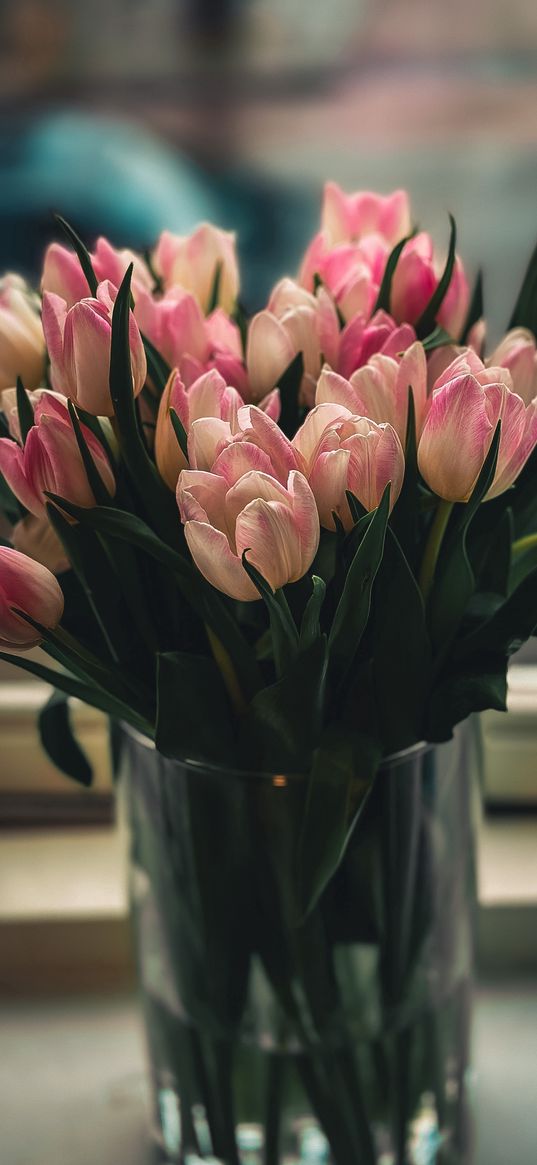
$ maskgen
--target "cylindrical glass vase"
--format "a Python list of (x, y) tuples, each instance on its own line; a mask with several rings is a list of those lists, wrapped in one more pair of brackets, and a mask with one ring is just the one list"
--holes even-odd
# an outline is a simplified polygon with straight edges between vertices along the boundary
[(282, 774), (250, 774), (166, 759), (141, 738), (126, 730), (122, 738), (121, 767), (131, 827), (132, 897), (139, 968), (149, 1048), (154, 1114), (155, 1160), (172, 1164), (214, 1160), (232, 1165), (468, 1165), (472, 1157), (467, 1095), (474, 888), (471, 788), (475, 757), (473, 732), (465, 724), (446, 745), (419, 745), (384, 761), (336, 873), (308, 917), (297, 918), (295, 903), (296, 829), (306, 794), (305, 781)]

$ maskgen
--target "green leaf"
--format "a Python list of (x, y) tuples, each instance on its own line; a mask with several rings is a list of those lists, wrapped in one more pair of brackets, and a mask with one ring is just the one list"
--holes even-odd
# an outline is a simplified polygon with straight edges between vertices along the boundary
[(16, 394), (18, 417), (22, 443), (24, 445), (29, 432), (34, 425), (34, 411), (29, 397), (20, 377), (17, 377), (16, 386)]
[(478, 656), (473, 659), (470, 666), (453, 672), (434, 689), (430, 703), (427, 739), (433, 742), (441, 742), (451, 738), (454, 726), (474, 713), (491, 709), (499, 711), (506, 711), (507, 684), (506, 675), (506, 657), (489, 654), (483, 657)]
[(455, 655), (457, 659), (463, 659), (477, 653), (494, 652), (504, 655), (510, 655), (517, 651), (532, 634), (537, 624), (537, 567), (533, 567), (529, 572), (490, 617), (457, 644)]
[(444, 346), (453, 344), (453, 338), (441, 325), (437, 325), (431, 333), (423, 341), (423, 347), (426, 352), (430, 352)]
[(473, 326), (482, 318), (484, 313), (483, 296), (483, 275), (481, 270), (479, 270), (476, 279), (468, 311), (461, 336), (460, 343), (467, 344), (469, 334)]
[(142, 334), (142, 339), (146, 356), (149, 376), (153, 383), (159, 394), (163, 392), (171, 373), (171, 368), (157, 349), (147, 337)]
[(508, 330), (518, 327), (524, 327), (530, 329), (537, 337), (537, 245), (536, 245), (530, 259), (508, 326)]
[(98, 285), (98, 280), (94, 271), (90, 255), (86, 247), (72, 226), (59, 214), (55, 214), (54, 218), (72, 245), (78, 257), (83, 272), (86, 278), (91, 296), (95, 297)]
[(380, 745), (367, 736), (344, 731), (341, 725), (333, 724), (325, 731), (315, 757), (308, 782), (307, 798), (298, 848), (297, 869), (298, 897), (304, 917), (309, 914), (340, 864), (353, 829), (368, 797), (380, 759)]
[(312, 575), (312, 592), (305, 606), (300, 627), (300, 648), (304, 649), (310, 646), (320, 635), (320, 614), (326, 593), (326, 584), (318, 575)]
[(210, 658), (189, 653), (162, 653), (157, 656), (157, 710), (155, 740), (157, 748), (163, 755), (180, 759), (222, 764), (232, 762), (235, 755), (232, 711), (221, 675), (214, 661)]
[(416, 523), (418, 508), (418, 488), (417, 443), (415, 409), (413, 389), (409, 386), (408, 395), (408, 406), (405, 448), (405, 469), (402, 489), (392, 512), (391, 523), (398, 539), (412, 567), (416, 565), (417, 542), (416, 537)]
[(537, 568), (537, 538), (535, 543), (531, 544), (520, 553), (513, 555), (513, 559), (510, 570), (508, 591), (510, 593), (517, 588), (529, 573)]
[(221, 287), (223, 271), (223, 263), (220, 259), (216, 264), (210, 293), (206, 315), (210, 315), (219, 305)]
[[(506, 596), (508, 592), (511, 562), (511, 551), (514, 534), (513, 514), (511, 508), (507, 507), (495, 518), (494, 525), (487, 532), (487, 537), (474, 547), (472, 545), (474, 531), (480, 512), (476, 516), (468, 535), (467, 541), (470, 558), (474, 567), (478, 588), (484, 591)], [(485, 505), (482, 509), (487, 510)]]
[(390, 487), (389, 482), (378, 507), (372, 516), (362, 540), (357, 547), (349, 567), (342, 594), (336, 610), (329, 638), (329, 682), (335, 692), (343, 684), (351, 667), (368, 620), (373, 583), (383, 555), (385, 536), (389, 513)]
[(304, 370), (303, 354), (299, 351), (280, 378), (278, 387), (280, 392), (281, 406), (279, 425), (287, 437), (292, 438), (299, 427), (301, 419), (301, 412), (299, 404), (300, 388)]
[(319, 635), (300, 651), (277, 682), (259, 691), (251, 702), (241, 733), (241, 752), (248, 769), (291, 775), (308, 773), (323, 725), (327, 653), (326, 637)]
[(298, 632), (285, 596), (282, 590), (273, 591), (271, 587), (254, 565), (248, 561), (247, 554), (249, 550), (244, 550), (242, 557), (242, 563), (249, 577), (256, 587), (261, 597), (264, 601), (269, 615), (276, 675), (280, 676), (295, 656), (298, 645)]
[(391, 309), (391, 291), (394, 274), (402, 252), (406, 244), (414, 237), (415, 231), (405, 237), (397, 243), (389, 255), (375, 305), (372, 314), (373, 316), (377, 311), (382, 310), (389, 314)]
[(456, 253), (456, 225), (453, 216), (449, 214), (450, 228), (450, 238), (446, 263), (438, 284), (429, 301), (415, 325), (415, 329), (419, 338), (427, 337), (434, 330), (438, 314), (449, 288), (454, 268)]
[(74, 736), (69, 711), (68, 698), (65, 693), (54, 691), (39, 714), (38, 723), (41, 742), (51, 761), (65, 774), (86, 787), (91, 786), (93, 777), (91, 765)]
[(368, 640), (373, 660), (373, 682), (378, 705), (383, 752), (388, 754), (410, 746), (423, 737), (424, 711), (430, 687), (432, 658), (431, 647), (426, 625), (425, 608), (419, 587), (393, 531), (388, 526), (383, 558), (376, 577), (372, 600), (371, 629)]
[(72, 401), (68, 400), (67, 405), (71, 422), (90, 488), (98, 504), (108, 506), (111, 502), (111, 497), (98, 471), (83, 434), (75, 406)]
[[(355, 495), (350, 490), (346, 490), (345, 492), (351, 515), (354, 524), (356, 525), (366, 515), (367, 511), (363, 505)], [(334, 515), (336, 526), (336, 531), (338, 531), (339, 527), (343, 528), (337, 514)]]
[(174, 432), (181, 450), (188, 464), (189, 464), (188, 449), (188, 437), (185, 429), (175, 409), (169, 408), (169, 414)]

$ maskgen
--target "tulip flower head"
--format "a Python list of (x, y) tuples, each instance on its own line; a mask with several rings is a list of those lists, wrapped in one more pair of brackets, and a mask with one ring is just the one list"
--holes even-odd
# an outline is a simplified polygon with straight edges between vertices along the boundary
[(495, 477), (485, 500), (499, 495), (512, 485), (537, 443), (537, 409), (535, 404), (525, 405), (521, 397), (512, 391), (510, 373), (504, 368), (486, 368), (472, 350), (458, 357), (444, 372), (434, 387), (418, 448), (418, 463), (421, 474), (434, 493), (447, 500), (463, 502), (469, 499), (489, 450), (497, 423), (501, 421), (501, 436)]
[[(9, 438), (0, 438), (0, 471), (16, 497), (29, 512), (39, 518), (46, 516), (46, 492), (50, 491), (83, 507), (95, 506), (95, 498), (89, 484), (66, 405), (54, 394), (44, 392), (35, 406), (34, 425), (30, 428), (24, 446)], [(115, 492), (115, 480), (107, 458), (99, 441), (85, 425), (80, 425), (86, 444), (104, 484), (111, 495)]]
[(44, 372), (45, 350), (45, 341), (36, 299), (31, 293), (22, 279), (14, 275), (7, 275), (0, 282), (0, 390), (14, 385), (19, 376), (27, 389), (34, 389), (39, 385)]
[[(86, 299), (91, 293), (77, 255), (70, 249), (58, 243), (53, 243), (46, 249), (41, 282), (41, 292), (50, 292), (62, 298), (66, 303), (68, 309), (81, 300)], [(145, 261), (137, 254), (127, 249), (116, 250), (105, 237), (99, 237), (96, 243), (95, 250), (90, 256), (94, 272), (99, 283), (108, 281), (118, 288), (130, 264), (133, 263), (132, 291), (136, 301), (139, 290), (152, 291), (153, 279)]]
[(328, 529), (335, 530), (334, 512), (347, 530), (351, 530), (353, 522), (345, 491), (351, 491), (368, 512), (375, 509), (379, 504), (387, 484), (391, 482), (390, 503), (392, 508), (400, 493), (404, 476), (404, 453), (397, 434), (391, 425), (376, 423), (364, 417), (355, 416), (346, 408), (334, 403), (322, 403), (310, 412), (293, 440), (293, 444), (304, 460), (306, 474), (318, 507), (321, 525)]
[(290, 474), (285, 486), (267, 474), (254, 470), (243, 475), (230, 486), (225, 477), (219, 474), (185, 470), (179, 477), (177, 498), (188, 546), (198, 569), (211, 584), (231, 597), (245, 601), (259, 599), (259, 593), (244, 568), (242, 561), (243, 552), (274, 590), (301, 578), (311, 565), (319, 543), (319, 520), (314, 496), (304, 476), (294, 469)]
[(188, 439), (189, 464), (193, 469), (208, 470), (224, 475), (230, 483), (249, 470), (255, 470), (266, 473), (286, 485), (290, 471), (303, 469), (301, 456), (275, 422), (264, 412), (256, 406), (245, 406), (228, 420), (207, 417), (193, 422)]
[(177, 439), (170, 415), (170, 409), (175, 410), (187, 434), (195, 420), (213, 418), (229, 422), (230, 433), (236, 429), (237, 413), (244, 403), (236, 389), (227, 385), (218, 372), (213, 369), (199, 377), (187, 390), (176, 370), (171, 373), (160, 402), (157, 418), (155, 438), (155, 457), (160, 474), (171, 489), (175, 490), (179, 473), (188, 464)]
[(322, 286), (313, 295), (291, 279), (283, 279), (273, 290), (266, 310), (260, 312), (252, 319), (248, 334), (246, 358), (251, 400), (257, 403), (272, 390), (296, 355), (302, 353), (304, 364), (304, 371), (301, 387), (301, 399), (304, 404), (313, 405), (316, 381), (321, 369), (323, 358), (332, 363), (336, 363), (339, 343), (339, 325), (334, 302)]
[(176, 236), (165, 230), (162, 234), (153, 253), (153, 267), (161, 277), (166, 290), (177, 287), (193, 294), (204, 313), (209, 312), (216, 279), (218, 287), (217, 304), (227, 312), (231, 312), (235, 304), (239, 290), (239, 273), (234, 233), (221, 230), (204, 222), (188, 237)]
[(331, 245), (358, 240), (365, 236), (373, 234), (379, 235), (392, 247), (401, 239), (410, 233), (411, 225), (409, 200), (405, 190), (398, 190), (387, 196), (380, 195), (365, 191), (347, 194), (334, 182), (325, 183), (321, 219), (321, 230)]
[[(439, 282), (442, 265), (436, 261), (432, 239), (423, 231), (407, 242), (402, 251), (393, 276), (390, 303), (391, 314), (398, 323), (415, 323), (425, 309)], [(462, 330), (469, 306), (469, 289), (468, 282), (461, 260), (456, 255), (454, 268), (448, 289), (437, 315), (437, 320), (454, 338), (458, 338)]]
[[(51, 363), (51, 381), (54, 389), (73, 399), (81, 408), (95, 416), (112, 416), (114, 412), (109, 385), (109, 378), (112, 316), (117, 290), (109, 281), (99, 284), (95, 298), (82, 299), (69, 309), (65, 300), (50, 292), (45, 292), (43, 299), (43, 325)], [(146, 357), (139, 328), (131, 311), (129, 315), (129, 331), (133, 392), (136, 397), (141, 391), (145, 382), (147, 371)]]
[(510, 330), (494, 350), (486, 362), (487, 366), (501, 366), (508, 369), (512, 377), (513, 389), (524, 401), (527, 406), (537, 397), (537, 347), (535, 338), (532, 332), (525, 328), (515, 328)]
[(390, 423), (397, 433), (401, 442), (405, 443), (408, 417), (409, 389), (413, 392), (417, 432), (421, 430), (427, 404), (427, 372), (425, 352), (421, 344), (415, 341), (399, 360), (383, 354), (374, 354), (367, 364), (353, 372), (349, 380), (328, 369), (324, 369), (317, 384), (316, 404), (335, 403), (347, 408), (353, 415), (365, 416), (378, 423)]
[(0, 547), (0, 649), (9, 653), (29, 650), (41, 641), (40, 633), (15, 611), (20, 610), (45, 627), (51, 629), (57, 626), (63, 614), (64, 600), (62, 591), (55, 577), (47, 568), (16, 550), (6, 547)]

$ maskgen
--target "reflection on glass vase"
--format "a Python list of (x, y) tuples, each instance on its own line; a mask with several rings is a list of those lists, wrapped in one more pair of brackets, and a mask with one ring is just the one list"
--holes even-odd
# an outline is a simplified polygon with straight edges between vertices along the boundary
[(473, 1159), (468, 1105), (469, 1041), (474, 883), (471, 790), (476, 757), (473, 727), (466, 723), (447, 744), (417, 746), (384, 761), (339, 868), (311, 913), (299, 918), (295, 900), (296, 839), (289, 823), (298, 820), (306, 792), (301, 778), (242, 773), (169, 760), (127, 730), (121, 737), (121, 767), (131, 826), (133, 910), (153, 1088), (153, 1133), (158, 1161), (191, 1165), (200, 1160), (235, 1165), (437, 1165), (467, 1165)]

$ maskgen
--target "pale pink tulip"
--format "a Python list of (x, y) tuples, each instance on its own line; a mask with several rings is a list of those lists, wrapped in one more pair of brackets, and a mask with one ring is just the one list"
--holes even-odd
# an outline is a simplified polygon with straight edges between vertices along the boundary
[(33, 389), (38, 386), (44, 373), (45, 351), (45, 339), (36, 301), (22, 279), (15, 275), (6, 275), (0, 282), (0, 389), (12, 387), (19, 376), (27, 388)]
[(0, 546), (0, 650), (12, 653), (28, 650), (38, 644), (42, 637), (28, 622), (15, 613), (15, 609), (22, 611), (48, 629), (54, 629), (61, 620), (64, 606), (63, 592), (54, 576), (46, 567), (14, 549)]
[(319, 522), (316, 503), (308, 483), (301, 473), (292, 470), (284, 486), (267, 474), (254, 470), (246, 473), (230, 486), (225, 477), (212, 473), (184, 470), (179, 477), (177, 498), (188, 546), (198, 569), (213, 586), (233, 598), (245, 601), (257, 600), (260, 595), (242, 565), (242, 553), (246, 552), (248, 560), (263, 576), (274, 591), (301, 578), (311, 565), (319, 544)]
[(377, 298), (382, 276), (390, 250), (389, 244), (378, 235), (367, 236), (358, 243), (343, 243), (332, 247), (322, 233), (315, 237), (305, 253), (299, 273), (299, 282), (306, 290), (313, 291), (317, 277), (333, 297), (343, 318), (347, 322), (358, 315), (369, 319)]
[(329, 243), (333, 245), (349, 241), (356, 241), (367, 235), (378, 234), (391, 246), (410, 233), (411, 224), (408, 194), (402, 189), (385, 196), (365, 191), (347, 194), (335, 182), (326, 182), (324, 192), (321, 220), (321, 229)]
[(194, 469), (209, 470), (224, 476), (229, 484), (250, 469), (259, 470), (270, 475), (285, 485), (291, 471), (302, 468), (302, 462), (293, 445), (271, 418), (257, 406), (245, 406), (227, 420), (208, 417), (192, 422), (188, 440), (189, 465)]
[(176, 370), (171, 373), (160, 402), (155, 433), (155, 457), (160, 474), (170, 489), (175, 490), (179, 472), (187, 466), (187, 462), (178, 442), (170, 417), (170, 408), (174, 409), (180, 419), (187, 435), (194, 421), (204, 418), (216, 418), (231, 422), (231, 427), (235, 427), (238, 411), (244, 403), (238, 392), (228, 385), (215, 369), (201, 375), (187, 390)]
[(194, 295), (203, 312), (208, 312), (216, 274), (220, 270), (219, 283), (218, 305), (228, 312), (233, 310), (239, 291), (239, 273), (234, 233), (221, 230), (204, 222), (188, 237), (175, 236), (166, 230), (162, 233), (153, 254), (154, 268), (161, 277), (165, 289), (179, 287)]
[[(58, 243), (53, 243), (46, 249), (41, 280), (41, 292), (50, 292), (64, 299), (68, 308), (90, 295), (89, 287), (78, 258), (74, 251)], [(150, 291), (153, 285), (153, 279), (147, 266), (142, 257), (127, 249), (115, 249), (105, 237), (99, 237), (94, 252), (90, 257), (98, 283), (110, 281), (115, 287), (119, 287), (129, 265), (133, 264), (132, 290), (135, 300), (139, 290), (145, 289)]]
[(274, 288), (266, 310), (260, 312), (252, 319), (248, 334), (246, 358), (251, 401), (258, 402), (278, 384), (283, 373), (296, 355), (302, 353), (304, 364), (304, 372), (301, 385), (301, 401), (307, 405), (313, 404), (316, 381), (320, 372), (323, 358), (331, 363), (336, 361), (339, 342), (339, 324), (334, 303), (323, 287), (313, 295), (291, 279), (283, 279)]
[(368, 363), (371, 357), (377, 353), (397, 358), (417, 339), (414, 328), (408, 324), (398, 325), (390, 315), (380, 309), (368, 320), (363, 316), (357, 316), (346, 324), (341, 333), (339, 342), (337, 360), (333, 362), (326, 353), (326, 361), (344, 377), (349, 378), (354, 371)]
[[(54, 293), (46, 292), (43, 298), (43, 324), (51, 365), (51, 381), (54, 389), (72, 398), (81, 408), (95, 416), (112, 416), (114, 412), (109, 386), (111, 331), (112, 314), (117, 291), (111, 283), (105, 282), (99, 285), (96, 298), (82, 299), (68, 310), (66, 302)], [(134, 317), (130, 312), (129, 331), (134, 396), (140, 393), (145, 382), (147, 371), (146, 357), (140, 332)]]
[(399, 360), (383, 354), (374, 354), (367, 364), (353, 372), (349, 380), (328, 369), (324, 369), (318, 381), (316, 393), (316, 404), (332, 403), (345, 407), (352, 415), (365, 416), (378, 424), (389, 423), (396, 431), (401, 442), (405, 443), (408, 417), (409, 387), (413, 392), (417, 433), (421, 431), (426, 409), (427, 393), (427, 370), (425, 353), (422, 344), (415, 340)]
[[(95, 498), (89, 484), (66, 405), (53, 394), (44, 393), (36, 405), (34, 416), (35, 425), (29, 431), (24, 447), (9, 438), (0, 438), (0, 470), (12, 491), (25, 508), (38, 517), (45, 516), (46, 490), (55, 493), (79, 506), (90, 507), (95, 506)], [(107, 458), (100, 443), (87, 427), (82, 425), (82, 432), (99, 474), (110, 494), (115, 493), (115, 480)]]
[[(390, 307), (391, 313), (397, 322), (415, 323), (427, 305), (438, 284), (443, 266), (435, 258), (431, 236), (423, 232), (406, 242), (396, 267), (392, 283)], [(461, 261), (457, 255), (448, 291), (437, 314), (437, 321), (456, 339), (461, 333), (469, 306), (469, 291), (468, 282)]]
[(502, 423), (498, 460), (494, 481), (485, 498), (490, 499), (505, 491), (514, 482), (537, 442), (537, 411), (534, 403), (526, 407), (523, 400), (511, 390), (511, 374), (504, 368), (485, 368), (473, 351), (469, 350), (459, 357), (442, 373), (433, 391), (418, 449), (418, 463), (420, 471), (430, 488), (439, 496), (450, 501), (468, 501), (488, 452), (498, 421)]
[(535, 338), (532, 332), (528, 329), (519, 327), (510, 330), (496, 347), (486, 362), (487, 366), (501, 366), (508, 369), (511, 374), (514, 391), (522, 398), (527, 406), (537, 395), (537, 350)]
[(387, 484), (391, 482), (390, 507), (394, 505), (400, 493), (404, 476), (404, 456), (402, 446), (394, 429), (388, 424), (376, 424), (367, 418), (354, 415), (347, 409), (336, 403), (325, 403), (316, 406), (308, 415), (292, 442), (304, 461), (305, 471), (317, 503), (321, 525), (331, 530), (335, 529), (334, 512), (347, 530), (351, 530), (353, 522), (345, 491), (351, 491), (368, 511), (377, 508)]
[[(4, 389), (0, 394), (0, 409), (3, 413), (8, 425), (11, 436), (20, 444), (22, 442), (17, 403), (17, 390), (14, 388)], [(40, 388), (27, 392), (27, 396), (35, 412), (35, 408), (43, 396), (48, 398), (53, 397), (65, 405), (66, 399), (64, 395), (45, 388)]]

